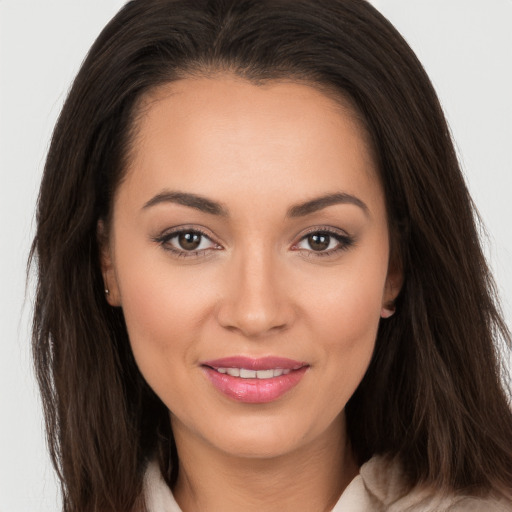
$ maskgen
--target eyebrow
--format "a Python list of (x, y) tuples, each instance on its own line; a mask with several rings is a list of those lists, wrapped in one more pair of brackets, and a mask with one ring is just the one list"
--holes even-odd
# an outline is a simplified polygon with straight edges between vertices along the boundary
[(208, 199), (202, 196), (190, 193), (165, 191), (158, 194), (144, 204), (143, 209), (146, 209), (161, 203), (174, 203), (200, 210), (200, 211), (214, 215), (221, 216), (228, 216), (228, 211), (221, 203)]
[[(165, 191), (158, 194), (144, 204), (143, 210), (162, 203), (174, 203), (193, 208), (209, 214), (220, 216), (229, 216), (228, 210), (222, 203), (211, 200), (197, 194), (180, 192)], [(334, 193), (318, 197), (293, 206), (288, 209), (286, 216), (290, 218), (294, 218), (306, 216), (333, 205), (340, 204), (352, 204), (359, 207), (367, 214), (370, 213), (367, 205), (361, 200), (355, 196), (345, 193)]]
[(370, 212), (366, 204), (358, 198), (352, 195), (345, 193), (335, 193), (322, 196), (294, 206), (288, 209), (287, 216), (293, 218), (305, 216), (316, 212), (330, 206), (338, 204), (352, 204), (357, 206), (363, 210), (367, 214)]

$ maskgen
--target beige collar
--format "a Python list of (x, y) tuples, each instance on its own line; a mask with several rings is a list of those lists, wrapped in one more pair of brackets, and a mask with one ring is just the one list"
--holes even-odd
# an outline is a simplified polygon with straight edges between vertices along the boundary
[[(360, 474), (355, 477), (342, 494), (332, 512), (482, 512), (512, 512), (512, 503), (504, 498), (480, 499), (461, 495), (433, 493), (431, 489), (419, 486), (409, 492), (404, 482), (403, 473), (399, 464), (383, 457), (375, 456), (360, 468)], [(144, 490), (147, 508), (148, 512), (182, 512), (175, 500), (171, 491), (163, 479), (156, 462), (152, 461), (147, 468), (144, 481)]]

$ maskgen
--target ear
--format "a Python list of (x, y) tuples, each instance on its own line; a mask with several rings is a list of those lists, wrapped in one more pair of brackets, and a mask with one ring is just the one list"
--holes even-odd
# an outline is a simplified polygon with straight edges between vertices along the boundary
[(103, 221), (99, 219), (97, 226), (97, 237), (100, 254), (99, 255), (101, 270), (103, 277), (105, 298), (111, 306), (121, 306), (121, 303), (119, 290), (110, 240), (105, 226)]
[(390, 261), (383, 295), (381, 314), (381, 318), (390, 318), (396, 311), (395, 301), (402, 288), (403, 282), (403, 272), (402, 265), (396, 260), (394, 261)]

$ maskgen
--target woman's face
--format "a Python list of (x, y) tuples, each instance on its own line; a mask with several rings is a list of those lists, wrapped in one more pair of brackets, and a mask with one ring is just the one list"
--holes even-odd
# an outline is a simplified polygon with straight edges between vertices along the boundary
[(103, 270), (111, 304), (122, 307), (135, 359), (147, 382), (170, 410), (173, 429), (180, 439), (194, 440), (222, 452), (240, 456), (273, 457), (334, 436), (343, 429), (345, 405), (361, 381), (372, 355), (382, 306), (397, 294), (397, 276), (388, 273), (388, 230), (383, 192), (364, 132), (349, 109), (308, 85), (275, 81), (259, 87), (228, 75), (214, 78), (186, 79), (161, 87), (143, 101), (127, 174), (116, 194), (109, 246), (102, 251)]

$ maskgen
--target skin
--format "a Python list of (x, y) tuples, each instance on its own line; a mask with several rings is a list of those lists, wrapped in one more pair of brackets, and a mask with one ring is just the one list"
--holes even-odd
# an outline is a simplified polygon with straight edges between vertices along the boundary
[[(185, 79), (160, 87), (143, 101), (126, 176), (116, 194), (108, 241), (102, 251), (102, 267), (110, 305), (122, 307), (136, 361), (146, 380), (169, 409), (180, 460), (180, 472), (174, 494), (183, 511), (330, 510), (357, 471), (345, 432), (344, 407), (363, 377), (372, 356), (378, 325), (400, 288), (401, 275), (389, 264), (389, 236), (384, 197), (365, 132), (349, 107), (306, 84), (279, 81), (257, 86), (227, 74), (210, 78)], [(201, 361), (236, 355), (252, 357), (279, 356), (305, 362), (310, 366), (298, 385), (279, 399), (267, 404), (245, 404), (222, 395), (205, 377)], [(196, 194), (222, 204), (226, 215), (217, 215), (167, 200), (147, 206), (155, 196), (171, 191)], [(337, 203), (295, 218), (286, 215), (292, 206), (332, 193), (349, 194), (365, 204)], [(204, 231), (199, 250), (184, 258), (177, 236), (170, 238), (169, 231), (178, 226)], [(313, 250), (307, 234), (328, 229), (344, 238), (342, 243), (331, 236), (327, 250)]]

